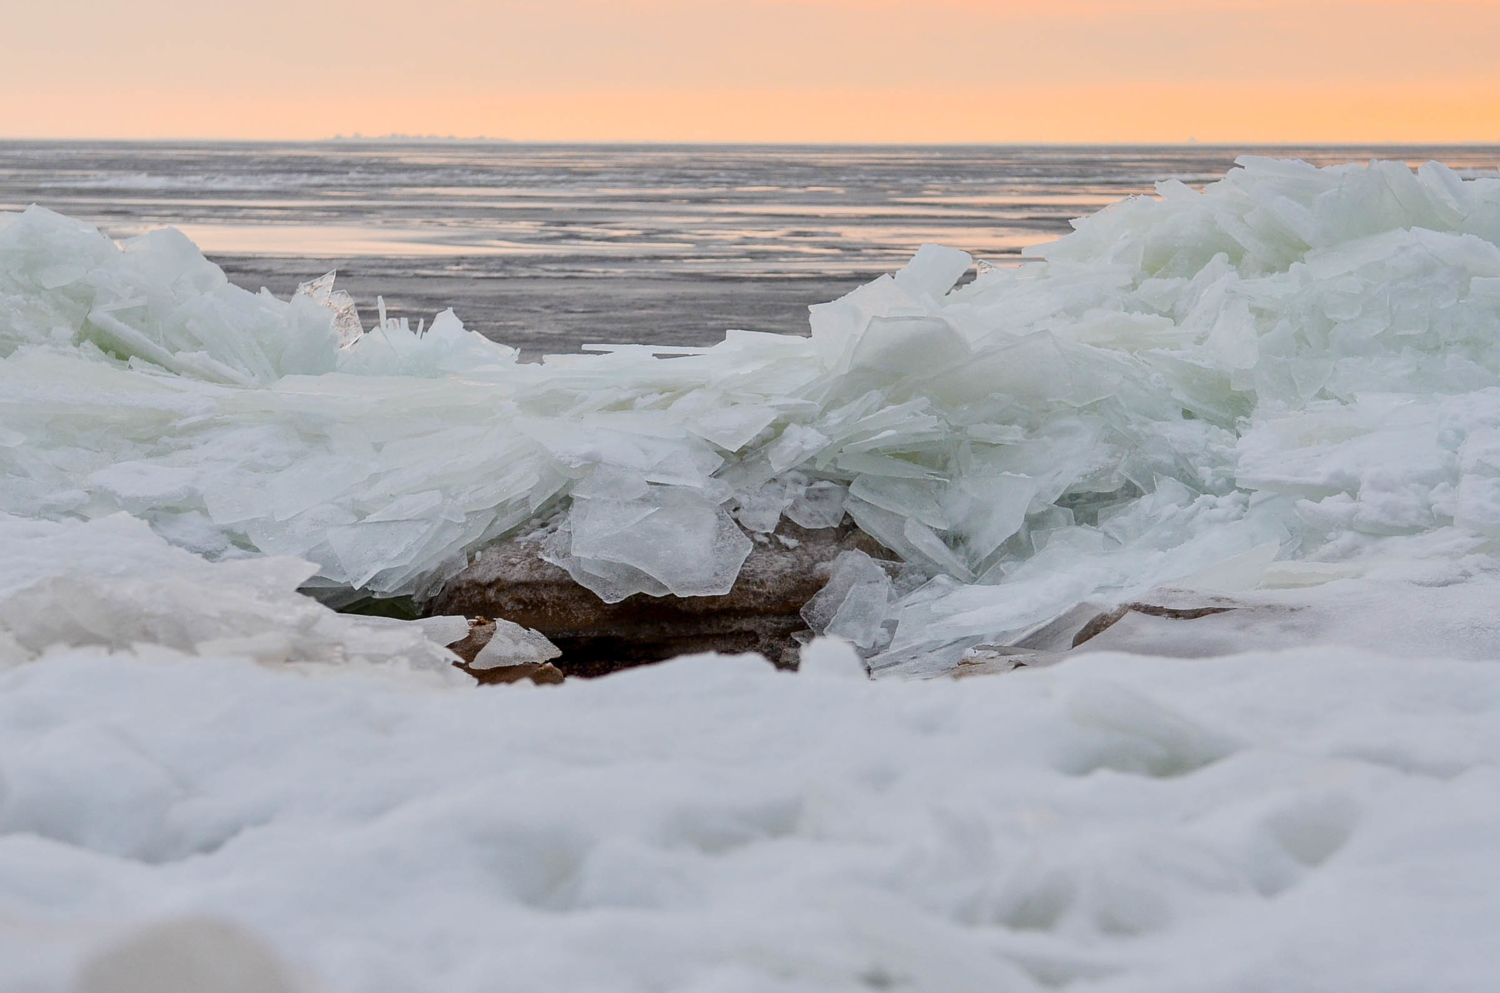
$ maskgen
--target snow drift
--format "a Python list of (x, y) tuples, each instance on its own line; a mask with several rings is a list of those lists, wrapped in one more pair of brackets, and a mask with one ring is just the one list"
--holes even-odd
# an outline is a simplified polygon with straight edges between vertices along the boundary
[(906, 268), (812, 311), (810, 339), (733, 330), (714, 348), (665, 350), (629, 344), (529, 365), (442, 313), (428, 330), (385, 319), (361, 336), (351, 302), (319, 280), (285, 301), (236, 289), (180, 235), (164, 230), (117, 246), (92, 229), (35, 208), (0, 221), (0, 506), (25, 518), (95, 518), (127, 510), (176, 545), (216, 561), (258, 554), (294, 556), (317, 564), (309, 586), (424, 596), (494, 536), (546, 522), (548, 556), (607, 601), (638, 593), (690, 596), (727, 592), (757, 533), (786, 515), (806, 526), (835, 523), (843, 512), (929, 578), (914, 589), (851, 573), (839, 580), (842, 602), (820, 604), (820, 621), (859, 644), (876, 670), (942, 666), (978, 640), (1016, 641), (1084, 599), (1122, 597), (1163, 583), (1224, 589), (1312, 584), (1414, 556), (1456, 557), (1489, 550), (1500, 520), (1500, 180), (1390, 162), (1328, 168), (1250, 157), (1201, 193), (1173, 181), (1086, 219), (1019, 269), (981, 265), (975, 280), (953, 289), (973, 261), (963, 252), (927, 245)]
[(60, 993), (82, 957), (147, 921), (208, 913), (246, 926), (331, 993), (638, 991), (1031, 993), (1064, 987), (1111, 993), (1243, 990), (1489, 993), (1500, 961), (1492, 927), (1500, 908), (1500, 668), (1492, 662), (1420, 661), (1307, 649), (1196, 662), (1101, 654), (1014, 676), (902, 683), (777, 672), (758, 658), (694, 657), (565, 686), (418, 693), (338, 667), (304, 668), (299, 675), (206, 655), (166, 664), (121, 653), (62, 651), (0, 675), (0, 984), (9, 990)]

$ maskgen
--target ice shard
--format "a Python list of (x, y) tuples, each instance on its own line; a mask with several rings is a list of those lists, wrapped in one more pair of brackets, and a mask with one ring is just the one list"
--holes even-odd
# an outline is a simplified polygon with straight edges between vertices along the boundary
[(965, 640), (1003, 644), (1090, 597), (1126, 596), (1151, 584), (1246, 570), (1273, 541), (1279, 558), (1345, 570), (1408, 554), (1468, 554), (1500, 534), (1500, 217), (1500, 177), (1391, 163), (1327, 167), (1250, 156), (1202, 190), (1175, 181), (1091, 216), (1017, 268), (986, 265), (957, 289), (970, 257), (928, 245), (904, 269), (812, 310), (810, 338), (734, 331), (709, 349), (618, 346), (531, 364), (466, 329), (450, 310), (417, 327), (385, 317), (355, 336), (353, 307), (325, 280), (313, 280), (289, 301), (237, 289), (180, 234), (161, 231), (117, 245), (89, 227), (37, 208), (0, 216), (0, 511), (35, 519), (94, 519), (128, 511), (173, 543), (213, 560), (291, 554), (314, 564), (309, 586), (421, 597), (491, 538), (551, 521), (546, 554), (601, 597), (717, 595), (731, 586), (753, 539), (784, 516), (802, 526), (833, 527), (846, 515), (930, 580), (922, 588), (893, 590), (873, 629), (874, 593), (850, 605), (846, 633), (882, 672), (945, 656)]

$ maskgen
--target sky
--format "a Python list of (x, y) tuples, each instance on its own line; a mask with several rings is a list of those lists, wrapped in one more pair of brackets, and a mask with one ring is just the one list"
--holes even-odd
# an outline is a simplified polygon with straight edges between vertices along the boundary
[(0, 79), (0, 137), (320, 139), (340, 135), (427, 134), (574, 141), (1015, 142), (1500, 142), (1500, 0), (731, 0), (266, 0), (237, 4), (184, 0), (0, 0), (7, 41), (6, 71)]

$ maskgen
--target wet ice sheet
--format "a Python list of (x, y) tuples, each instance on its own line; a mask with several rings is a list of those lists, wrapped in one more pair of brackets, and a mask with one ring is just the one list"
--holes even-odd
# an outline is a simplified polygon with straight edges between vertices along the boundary
[[(239, 285), (289, 295), (299, 283), (333, 268), (368, 313), (381, 293), (394, 314), (416, 319), (452, 305), (470, 327), (533, 358), (600, 339), (704, 346), (718, 341), (725, 327), (805, 334), (807, 305), (832, 299), (880, 273), (900, 266), (923, 241), (939, 241), (991, 259), (1067, 232), (1069, 221), (1170, 176), (1198, 186), (1223, 174), (1235, 152), (1202, 145), (1171, 148), (552, 146), (503, 143), (332, 142), (315, 144), (39, 142), (0, 142), (0, 209), (19, 209), (32, 202), (92, 222), (117, 239), (166, 225), (182, 226)], [(1493, 170), (1498, 154), (1493, 146), (1280, 149), (1275, 153), (1321, 163), (1390, 157), (1417, 164), (1436, 157), (1459, 171)], [(524, 248), (521, 253), (484, 253), (484, 245), (499, 242)]]
[[(1500, 421), (1500, 180), (1396, 163), (1317, 169), (1304, 163), (1250, 158), (1201, 194), (1175, 181), (1089, 218), (1022, 269), (987, 268), (950, 293), (973, 260), (963, 252), (928, 245), (901, 271), (813, 311), (811, 339), (733, 331), (714, 348), (665, 351), (634, 345), (527, 366), (445, 314), (420, 333), (393, 320), (340, 349), (327, 302), (305, 292), (289, 303), (236, 290), (180, 236), (161, 232), (118, 248), (89, 229), (34, 210), (0, 228), (7, 315), (2, 327), (3, 507), (26, 516), (95, 516), (127, 509), (179, 544), (211, 557), (291, 553), (317, 563), (316, 584), (391, 594), (428, 592), (487, 539), (547, 518), (546, 554), (607, 600), (634, 594), (710, 595), (726, 591), (757, 532), (782, 513), (811, 513), (811, 483), (929, 581), (892, 583), (882, 618), (853, 625), (878, 671), (941, 669), (973, 642), (1015, 640), (1086, 598), (1122, 598), (1163, 583), (1229, 589), (1355, 573), (1408, 554), (1417, 535), (1457, 556), (1487, 552), (1500, 516), (1492, 435)], [(851, 583), (862, 599), (844, 617), (874, 617), (871, 583)]]

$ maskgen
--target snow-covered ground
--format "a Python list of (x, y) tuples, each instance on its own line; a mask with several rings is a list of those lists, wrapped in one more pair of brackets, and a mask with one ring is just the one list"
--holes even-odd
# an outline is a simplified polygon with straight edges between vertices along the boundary
[(144, 921), (211, 912), (248, 926), (322, 989), (341, 991), (818, 991), (890, 989), (946, 993), (1054, 989), (1114, 991), (1492, 991), (1500, 968), (1500, 767), (1500, 664), (1390, 658), (1355, 649), (1313, 648), (1194, 661), (1098, 653), (1045, 669), (963, 681), (871, 682), (828, 663), (822, 672), (780, 673), (756, 657), (698, 656), (563, 687), (434, 688), (402, 685), (352, 669), (275, 671), (244, 660), (63, 649), (0, 676), (0, 978), (6, 991), (61, 990), (78, 958)]
[[(124, 245), (42, 210), (0, 219), (0, 989), (123, 993), (163, 946), (223, 964), (228, 920), (290, 970), (222, 993), (508, 990), (959, 990), (1320, 991), (1491, 990), (1500, 971), (1500, 773), (1500, 180), (1388, 163), (1330, 169), (1253, 159), (1202, 194), (1174, 184), (1090, 218), (1037, 262), (949, 289), (972, 260), (931, 246), (900, 272), (815, 311), (811, 339), (737, 333), (712, 350), (665, 358), (640, 345), (526, 366), (444, 314), (424, 336), (389, 321), (363, 336), (347, 304), (321, 282), (288, 302), (238, 291), (181, 236), (162, 232)], [(422, 594), (490, 537), (547, 518), (547, 555), (603, 597), (726, 590), (754, 539), (781, 518), (832, 525), (845, 512), (908, 562), (896, 577), (850, 555), (812, 614), (827, 632), (790, 675), (755, 657), (696, 656), (583, 684), (475, 688), (443, 648), (464, 626), (342, 616), (297, 592), (299, 586)], [(1167, 584), (1236, 608), (1188, 621), (1132, 612), (1056, 665), (961, 681), (864, 678), (943, 671), (976, 642), (1033, 643), (1084, 603), (1121, 603)]]

